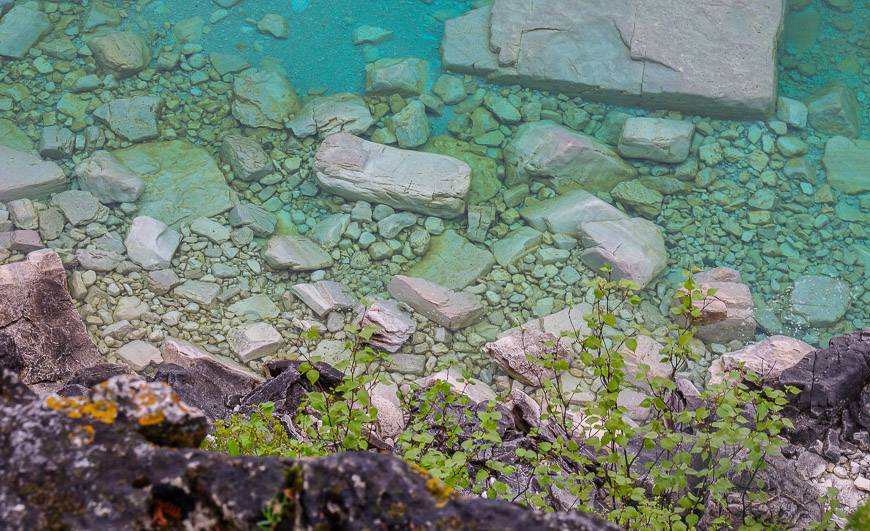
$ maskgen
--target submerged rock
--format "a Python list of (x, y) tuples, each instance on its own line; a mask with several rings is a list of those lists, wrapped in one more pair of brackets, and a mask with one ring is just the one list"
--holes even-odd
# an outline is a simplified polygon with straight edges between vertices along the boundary
[(100, 363), (102, 356), (92, 341), (66, 288), (66, 274), (60, 258), (53, 250), (46, 249), (30, 253), (23, 261), (0, 266), (0, 351), (0, 371), (11, 371), (27, 384), (57, 385), (64, 383), (80, 370)]
[(261, 322), (244, 324), (229, 333), (228, 342), (233, 352), (237, 354), (242, 362), (249, 362), (275, 353), (283, 346), (283, 340), (281, 334), (270, 324)]
[(430, 124), (423, 103), (418, 100), (415, 100), (407, 105), (399, 112), (392, 116), (389, 122), (390, 129), (395, 136), (400, 148), (411, 148), (418, 147), (424, 144), (428, 141), (430, 133)]
[(389, 293), (397, 300), (406, 304), (416, 311), (434, 322), (451, 330), (457, 330), (472, 325), (482, 316), (484, 309), (480, 297), (471, 293), (456, 291), (444, 287), (424, 279), (400, 275), (396, 275), (391, 280), (388, 286)]
[(572, 190), (559, 196), (529, 205), (520, 210), (520, 214), (527, 223), (539, 231), (548, 231), (554, 234), (561, 233), (575, 235), (579, 234), (580, 224), (589, 221), (600, 221), (626, 219), (628, 215), (606, 202), (583, 190)]
[(370, 326), (374, 326), (378, 328), (368, 341), (372, 345), (391, 353), (397, 352), (416, 330), (416, 325), (413, 319), (406, 313), (400, 309), (396, 301), (379, 301), (364, 309), (360, 317), (360, 326), (364, 328)]
[(425, 92), (428, 84), (428, 63), (422, 59), (411, 57), (404, 58), (391, 58), (381, 59), (366, 65), (366, 94), (398, 94), (404, 96), (418, 96)]
[(255, 181), (273, 172), (273, 164), (271, 159), (256, 140), (236, 134), (230, 134), (223, 139), (220, 153), (223, 160), (231, 166), (234, 176), (244, 181)]
[(124, 242), (129, 259), (147, 270), (156, 270), (168, 268), (181, 240), (181, 235), (159, 220), (146, 216), (138, 216), (133, 221)]
[(377, 144), (352, 135), (341, 133), (327, 137), (322, 143), (316, 154), (315, 165), (316, 177), (321, 187), (330, 192), (352, 200), (366, 200), (433, 216), (454, 217), (462, 214), (465, 210), (465, 199), (471, 185), (471, 169), (463, 162), (447, 156), (398, 149)]
[[(762, 118), (773, 112), (776, 98), (776, 51), (785, 11), (783, 0), (716, 4), (694, 3), (677, 6), (674, 0), (616, 0), (608, 2), (580, 3), (573, 0), (502, 0), (446, 22), (441, 51), (447, 70), (479, 75), (495, 82), (570, 93), (621, 104), (637, 104), (731, 117)], [(739, 50), (739, 53), (722, 53), (722, 50)]]
[(118, 79), (130, 77), (146, 68), (151, 61), (151, 50), (143, 38), (137, 34), (130, 32), (113, 32), (103, 36), (91, 39), (88, 45), (100, 67), (111, 73)]
[(522, 124), (504, 150), (506, 169), (506, 184), (513, 185), (535, 179), (551, 179), (558, 188), (581, 188), (590, 192), (608, 192), (618, 183), (636, 177), (636, 170), (624, 161), (610, 148), (591, 137), (545, 120)]
[(791, 297), (791, 306), (793, 311), (811, 326), (816, 327), (825, 327), (835, 325), (845, 314), (850, 302), (849, 285), (840, 280), (824, 276), (802, 276), (795, 281)]
[(828, 177), (828, 181), (832, 187), (842, 192), (850, 194), (860, 194), (870, 191), (870, 140), (851, 140), (841, 136), (830, 138), (826, 144), (823, 161)]
[(428, 253), (408, 270), (408, 276), (421, 278), (448, 288), (456, 290), (462, 289), (489, 274), (495, 264), (495, 259), (492, 253), (487, 250), (474, 245), (454, 230), (449, 230), (431, 239), (431, 243)]
[(847, 85), (835, 83), (827, 86), (815, 94), (808, 100), (807, 105), (810, 125), (819, 131), (832, 135), (839, 135), (851, 138), (859, 137), (861, 123), (860, 108), (855, 94)]
[(331, 267), (333, 263), (333, 258), (310, 240), (300, 236), (279, 235), (270, 238), (264, 251), (264, 257), (268, 265), (274, 269), (294, 271), (311, 271)]
[(324, 280), (306, 284), (296, 284), (291, 289), (292, 293), (314, 312), (319, 317), (324, 317), (334, 311), (349, 311), (354, 309), (359, 305), (343, 285), (334, 281)]
[(248, 69), (236, 77), (233, 84), (233, 93), (232, 112), (234, 117), (245, 126), (254, 127), (265, 127), (275, 129), (283, 129), (286, 122), (290, 120), (299, 108), (299, 99), (292, 85), (280, 74), (271, 70)]
[(287, 124), (297, 138), (318, 135), (323, 137), (342, 132), (355, 135), (363, 134), (374, 124), (374, 120), (365, 101), (357, 95), (349, 93), (341, 93), (315, 98), (307, 101), (295, 118)]
[(201, 217), (212, 217), (231, 209), (238, 201), (236, 195), (226, 182), (225, 177), (208, 151), (201, 147), (179, 140), (141, 144), (112, 152), (113, 156), (133, 172), (142, 177), (146, 186), (139, 200), (139, 214), (156, 218), (176, 229)]
[(580, 233), (584, 250), (581, 255), (581, 260), (597, 273), (604, 264), (612, 266), (614, 279), (629, 279), (643, 287), (658, 275), (667, 265), (668, 256), (660, 229), (650, 221), (640, 218), (627, 218), (618, 220), (584, 222), (580, 224)]
[(137, 97), (113, 100), (97, 108), (94, 112), (94, 116), (109, 127), (113, 132), (132, 142), (139, 142), (157, 138), (159, 134), (158, 123), (163, 107), (163, 101), (160, 97), (152, 96), (135, 96)]
[(502, 190), (502, 184), (498, 176), (498, 163), (493, 159), (487, 156), (485, 147), (463, 141), (447, 135), (441, 135), (430, 139), (421, 149), (428, 152), (450, 156), (468, 164), (472, 171), (470, 190), (466, 200), (470, 204), (476, 204), (484, 202), (496, 196)]
[(61, 191), (66, 188), (67, 182), (63, 169), (54, 162), (44, 161), (32, 154), (19, 151), (0, 145), (0, 203), (25, 198), (36, 199), (48, 195), (53, 192)]
[(744, 341), (753, 338), (756, 327), (756, 323), (753, 298), (748, 286), (742, 283), (740, 273), (730, 268), (720, 267), (708, 271), (695, 274), (694, 278), (699, 290), (705, 293), (709, 290), (715, 290), (715, 295), (692, 303), (701, 311), (700, 316), (693, 320), (697, 337), (707, 343), (726, 344), (734, 339)]
[[(51, 27), (48, 16), (38, 9), (31, 8), (31, 4), (13, 6), (0, 20), (0, 56), (16, 59), (21, 59), (27, 54), (31, 47), (50, 31)], [(4, 10), (0, 8), (0, 15)]]
[(552, 334), (533, 329), (525, 330), (520, 329), (484, 346), (484, 350), (492, 357), (494, 362), (513, 378), (527, 385), (534, 386), (542, 386), (544, 381), (552, 380), (555, 376), (555, 372), (544, 365), (567, 356), (567, 350), (558, 337)]
[(650, 160), (668, 163), (679, 163), (685, 161), (688, 157), (691, 146), (695, 127), (693, 123), (687, 121), (640, 117), (633, 117), (626, 120), (618, 145), (618, 152), (624, 157)]

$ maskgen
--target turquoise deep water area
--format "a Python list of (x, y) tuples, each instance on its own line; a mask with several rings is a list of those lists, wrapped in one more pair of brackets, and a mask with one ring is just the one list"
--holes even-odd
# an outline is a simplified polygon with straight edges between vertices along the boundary
[[(830, 187), (823, 159), (832, 132), (788, 127), (775, 115), (761, 121), (724, 120), (659, 109), (628, 107), (516, 86), (492, 85), (477, 77), (452, 74), (466, 90), (457, 103), (445, 104), (429, 92), (444, 72), (441, 53), (444, 21), (490, 3), (484, 0), (162, 0), (131, 2), (98, 1), (101, 23), (87, 31), (82, 26), (95, 0), (81, 4), (49, 3), (54, 28), (45, 41), (71, 40), (78, 52), (66, 56), (37, 45), (25, 59), (0, 62), (0, 125), (11, 121), (4, 134), (36, 145), (43, 127), (65, 127), (80, 135), (99, 122), (91, 114), (103, 102), (136, 96), (160, 96), (164, 103), (156, 141), (182, 140), (202, 148), (216, 161), (237, 197), (275, 214), (278, 234), (321, 235), (339, 214), (352, 214), (328, 252), (335, 264), (305, 274), (271, 270), (261, 256), (267, 238), (216, 243), (185, 226), (176, 226), (183, 238), (172, 265), (181, 282), (196, 281), (195, 290), (156, 292), (146, 273), (120, 267), (86, 278), (76, 301), (99, 347), (113, 360), (119, 347), (135, 338), (158, 342), (175, 335), (222, 356), (239, 358), (230, 338), (252, 315), (276, 328), (284, 344), (252, 364), (295, 353), (299, 330), (319, 318), (289, 292), (295, 284), (327, 279), (341, 282), (357, 299), (386, 299), (389, 280), (428, 259), (446, 230), (470, 235), (469, 218), (435, 219), (421, 214), (390, 236), (375, 222), (393, 211), (373, 204), (375, 221), (362, 221), (354, 204), (318, 188), (312, 167), (319, 138), (296, 138), (285, 129), (245, 128), (232, 116), (233, 81), (241, 69), (222, 75), (214, 71), (215, 53), (263, 70), (281, 71), (304, 103), (323, 95), (350, 93), (364, 97), (377, 122), (362, 137), (381, 143), (396, 143), (388, 121), (415, 98), (411, 96), (366, 96), (366, 65), (383, 58), (417, 57), (426, 61), (429, 133), (469, 143), (446, 151), (470, 156), (475, 176), (469, 203), (493, 208), (476, 246), (497, 251), (499, 242), (529, 225), (518, 213), (524, 207), (559, 194), (546, 180), (532, 180), (523, 192), (505, 184), (507, 172), (503, 149), (527, 119), (525, 107), (538, 103), (547, 116), (614, 148), (627, 116), (652, 116), (693, 122), (696, 128), (689, 166), (628, 158), (645, 190), (633, 197), (597, 196), (660, 227), (668, 254), (667, 268), (644, 288), (644, 305), (621, 316), (620, 326), (640, 323), (653, 332), (668, 323), (668, 304), (686, 268), (734, 267), (751, 292), (757, 324), (754, 337), (708, 343), (704, 359), (692, 372), (700, 382), (714, 358), (768, 335), (784, 334), (821, 346), (833, 335), (870, 326), (870, 190), (848, 193)], [(396, 383), (409, 381), (453, 362), (463, 363), (488, 384), (501, 377), (482, 347), (505, 331), (590, 299), (585, 283), (595, 272), (580, 259), (580, 250), (546, 233), (511, 265), (497, 265), (465, 288), (482, 299), (485, 318), (468, 328), (451, 332), (421, 317), (399, 352), (393, 355)], [(860, 129), (854, 141), (870, 143), (870, 2), (863, 0), (789, 1), (777, 61), (779, 95), (802, 102), (838, 83), (855, 96)], [(154, 55), (149, 68), (124, 80), (106, 81), (82, 47), (91, 37), (121, 30), (142, 35)], [(106, 248), (123, 239), (134, 217), (148, 208), (143, 198), (139, 204), (111, 205), (103, 218), (43, 239), (69, 256), (84, 248)], [(221, 140), (232, 132), (255, 138), (274, 162), (277, 172), (258, 181), (235, 178), (221, 154)], [(475, 96), (480, 91), (500, 95), (524, 109), (521, 120), (499, 123)], [(327, 360), (340, 358), (345, 315), (325, 318), (326, 338), (318, 350)], [(795, 311), (794, 284), (807, 278), (810, 301), (824, 316), (812, 323)], [(389, 31), (378, 43), (354, 44), (353, 33), (363, 25)], [(131, 307), (142, 328), (120, 335), (113, 329)], [(286, 21), (286, 35), (278, 35), (257, 24), (270, 14)], [(94, 90), (72, 91), (72, 82), (94, 72), (101, 78)], [(110, 135), (103, 149), (115, 152), (140, 143)], [(58, 162), (71, 174), (85, 152)], [(266, 296), (248, 310), (228, 309), (255, 296)], [(223, 212), (209, 217), (228, 228), (233, 221)], [(181, 59), (165, 68), (156, 66), (175, 53)], [(184, 166), (184, 154), (166, 167)], [(505, 197), (520, 197), (508, 207)], [(435, 150), (430, 141), (419, 150)]]

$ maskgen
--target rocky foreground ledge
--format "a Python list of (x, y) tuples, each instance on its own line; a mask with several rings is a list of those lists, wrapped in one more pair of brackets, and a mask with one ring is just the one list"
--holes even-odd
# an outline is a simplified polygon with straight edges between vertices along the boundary
[[(617, 528), (578, 512), (541, 514), (509, 503), (456, 497), (438, 481), (389, 455), (361, 452), (310, 460), (267, 458), (239, 458), (182, 447), (166, 447), (166, 443), (198, 443), (204, 434), (202, 413), (179, 402), (164, 383), (147, 383), (125, 374), (95, 387), (90, 398), (40, 398), (9, 371), (3, 370), (0, 380), (0, 517), (4, 529), (257, 529), (264, 516), (264, 509), (279, 500), (282, 508), (278, 529), (476, 529), (605, 530)], [(146, 415), (141, 410), (146, 403), (150, 409)]]

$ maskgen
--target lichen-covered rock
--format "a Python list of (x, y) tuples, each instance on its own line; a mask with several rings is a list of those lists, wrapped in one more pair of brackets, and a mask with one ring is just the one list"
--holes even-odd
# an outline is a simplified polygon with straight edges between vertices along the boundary
[(101, 356), (80, 318), (66, 287), (66, 274), (60, 258), (53, 250), (46, 249), (30, 253), (25, 260), (0, 267), (0, 368), (17, 373), (25, 384), (61, 385), (80, 369), (100, 363)]

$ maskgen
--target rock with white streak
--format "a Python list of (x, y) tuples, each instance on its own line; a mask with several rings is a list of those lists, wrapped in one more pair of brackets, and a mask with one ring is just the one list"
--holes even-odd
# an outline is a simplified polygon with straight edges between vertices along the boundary
[(270, 238), (264, 251), (264, 257), (268, 265), (274, 269), (294, 271), (311, 271), (330, 267), (334, 264), (332, 257), (326, 253), (314, 242), (302, 236), (278, 235)]
[(144, 189), (144, 182), (142, 178), (124, 165), (107, 151), (97, 151), (76, 166), (75, 171), (81, 189), (90, 192), (99, 200), (105, 204), (120, 203), (134, 203), (141, 195)]
[(166, 269), (170, 266), (172, 258), (181, 241), (181, 234), (170, 228), (164, 223), (156, 219), (145, 216), (140, 216), (134, 219), (124, 242), (127, 249), (127, 254), (131, 261), (148, 270)]
[(395, 275), (388, 286), (389, 293), (397, 300), (406, 304), (416, 311), (434, 322), (451, 330), (457, 330), (472, 325), (480, 319), (484, 311), (480, 297), (470, 293), (452, 290), (421, 278), (417, 278), (400, 275)]
[(54, 162), (44, 161), (32, 154), (19, 151), (0, 145), (0, 203), (24, 198), (35, 199), (46, 196), (53, 192), (58, 192), (66, 189), (67, 181), (63, 169)]
[(349, 311), (354, 309), (359, 305), (344, 286), (334, 281), (324, 280), (311, 283), (294, 285), (291, 289), (292, 293), (314, 312), (319, 317), (324, 317), (334, 311)]
[(256, 140), (236, 134), (231, 134), (224, 138), (221, 147), (221, 158), (230, 165), (235, 177), (244, 181), (255, 181), (273, 172), (273, 164), (271, 159)]
[(283, 340), (281, 335), (271, 324), (260, 322), (245, 324), (229, 332), (228, 342), (232, 351), (237, 354), (240, 360), (246, 363), (276, 353), (283, 345)]
[(650, 160), (668, 163), (680, 163), (687, 159), (691, 148), (695, 125), (688, 121), (641, 117), (632, 117), (625, 122), (618, 145), (618, 151), (623, 157)]
[(665, 269), (668, 259), (663, 236), (659, 228), (653, 223), (642, 218), (627, 218), (615, 220), (584, 222), (580, 224), (581, 242), (584, 248), (581, 254), (581, 260), (589, 267), (597, 272), (606, 264), (612, 268), (614, 279), (629, 279), (643, 287)]
[(536, 179), (551, 180), (558, 189), (581, 188), (590, 192), (608, 192), (618, 183), (635, 177), (637, 171), (608, 146), (590, 136), (572, 130), (547, 120), (522, 124), (504, 150), (506, 169), (505, 183), (510, 186)]
[(465, 199), (471, 186), (471, 168), (465, 163), (449, 156), (399, 149), (377, 144), (352, 135), (341, 133), (326, 137), (317, 151), (315, 163), (316, 178), (323, 189), (351, 200), (362, 200), (385, 204), (401, 209), (439, 217), (455, 217), (464, 213), (466, 205)]
[(492, 357), (494, 362), (513, 378), (522, 383), (532, 386), (541, 386), (543, 382), (554, 378), (555, 374), (553, 370), (534, 360), (551, 360), (564, 358), (568, 353), (560, 338), (552, 334), (533, 329), (528, 330), (518, 330), (493, 342), (486, 343), (484, 350)]
[(374, 124), (374, 120), (366, 102), (357, 95), (349, 93), (340, 93), (333, 95), (318, 97), (307, 102), (292, 121), (288, 125), (296, 137), (304, 137), (318, 135), (323, 137), (342, 132), (355, 135), (364, 133)]
[(400, 309), (396, 301), (389, 300), (377, 302), (364, 309), (359, 319), (361, 327), (375, 326), (379, 329), (368, 339), (371, 345), (391, 353), (397, 352), (416, 330), (416, 325), (413, 319), (405, 312)]

